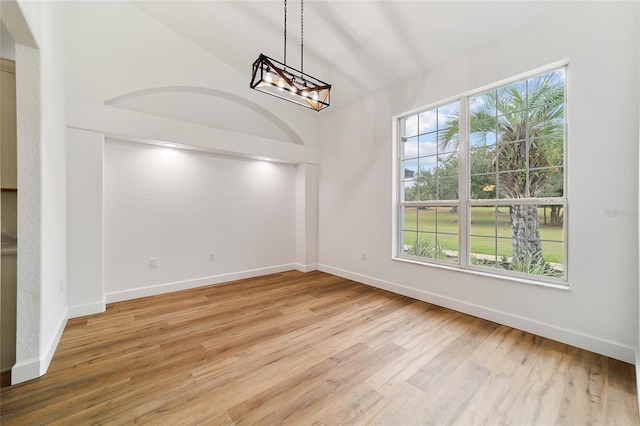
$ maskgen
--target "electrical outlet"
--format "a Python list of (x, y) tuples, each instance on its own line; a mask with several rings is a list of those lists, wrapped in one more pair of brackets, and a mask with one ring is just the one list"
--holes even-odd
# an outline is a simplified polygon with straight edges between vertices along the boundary
[(362, 261), (367, 261), (368, 256), (366, 252), (362, 252)]
[(157, 268), (157, 258), (150, 258), (149, 261), (149, 268)]
[(211, 262), (215, 262), (216, 258), (216, 253), (214, 252), (210, 252), (209, 255), (209, 261)]

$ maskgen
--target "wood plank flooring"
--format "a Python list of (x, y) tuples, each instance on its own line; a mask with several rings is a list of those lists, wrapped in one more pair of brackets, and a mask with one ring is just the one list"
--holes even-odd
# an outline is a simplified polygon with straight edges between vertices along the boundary
[(634, 366), (524, 332), (320, 272), (291, 272), (112, 304), (106, 313), (69, 320), (48, 373), (37, 380), (1, 389), (0, 418), (2, 425), (174, 424), (179, 425), (283, 424), (368, 425), (640, 425), (636, 399)]

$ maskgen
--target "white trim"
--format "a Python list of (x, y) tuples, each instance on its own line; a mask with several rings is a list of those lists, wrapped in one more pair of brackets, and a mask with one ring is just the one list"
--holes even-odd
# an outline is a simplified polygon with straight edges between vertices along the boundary
[(306, 265), (298, 263), (294, 264), (296, 270), (305, 273), (314, 271), (318, 270), (318, 264), (310, 264)]
[(68, 309), (68, 318), (75, 318), (105, 312), (106, 308), (106, 302), (103, 298), (103, 300), (96, 302), (89, 303), (80, 305), (70, 306)]
[(636, 395), (638, 402), (638, 409), (640, 414), (640, 353), (636, 350), (635, 372), (636, 380)]
[(43, 375), (47, 372), (63, 333), (68, 319), (68, 310), (65, 310), (58, 323), (56, 332), (51, 338), (39, 357), (16, 363), (11, 370), (11, 384), (13, 385), (37, 378)]
[(463, 92), (443, 99), (438, 100), (416, 108), (397, 114), (392, 117), (394, 121), (414, 115), (439, 106), (446, 105), (463, 97), (470, 97), (495, 88), (513, 83), (555, 70), (555, 69), (569, 66), (569, 58), (564, 58), (530, 70), (496, 81)]
[(61, 338), (68, 320), (68, 309), (66, 309), (61, 317), (57, 326), (56, 333), (52, 336), (44, 350), (42, 358), (43, 358), (43, 362), (40, 366), (40, 375), (45, 374), (51, 362)]
[(117, 291), (106, 293), (106, 302), (111, 303), (167, 293), (177, 291), (218, 284), (241, 279), (252, 278), (270, 274), (284, 272), (296, 269), (298, 264), (293, 263), (230, 273), (195, 279), (160, 284), (132, 289)]
[(11, 370), (11, 384), (13, 385), (21, 383), (40, 377), (40, 372), (41, 358), (34, 358), (29, 360), (16, 363)]
[(498, 323), (584, 349), (629, 363), (634, 363), (636, 359), (636, 349), (618, 343), (546, 323), (474, 304), (461, 300), (445, 296), (360, 274), (326, 265), (320, 264), (318, 270), (325, 272), (419, 300)]

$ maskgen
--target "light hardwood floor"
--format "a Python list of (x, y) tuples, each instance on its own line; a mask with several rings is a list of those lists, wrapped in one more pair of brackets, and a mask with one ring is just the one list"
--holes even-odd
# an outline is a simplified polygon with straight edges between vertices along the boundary
[(588, 425), (638, 425), (634, 366), (524, 332), (320, 272), (289, 272), (253, 279), (112, 304), (106, 313), (70, 320), (46, 376), (1, 390), (1, 425), (26, 424), (268, 424), (493, 425)]

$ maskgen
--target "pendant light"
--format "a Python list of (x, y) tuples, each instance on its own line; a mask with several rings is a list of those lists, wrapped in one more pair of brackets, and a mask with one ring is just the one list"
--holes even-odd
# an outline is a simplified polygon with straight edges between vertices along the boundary
[(252, 66), (251, 88), (259, 91), (314, 110), (319, 111), (329, 106), (331, 85), (303, 72), (303, 57), (304, 41), (303, 30), (304, 0), (301, 0), (301, 62), (300, 71), (289, 66), (286, 62), (287, 39), (287, 0), (284, 0), (284, 62), (280, 62), (261, 53)]

